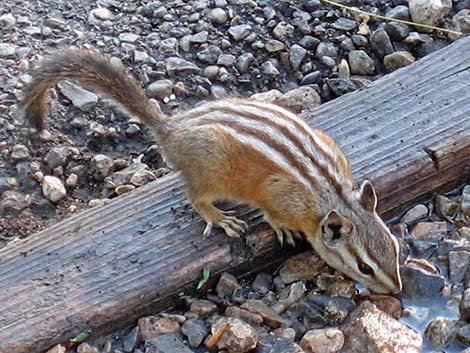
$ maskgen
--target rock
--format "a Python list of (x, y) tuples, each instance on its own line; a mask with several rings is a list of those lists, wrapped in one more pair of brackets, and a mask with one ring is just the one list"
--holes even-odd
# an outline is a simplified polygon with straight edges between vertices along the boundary
[(450, 277), (449, 275), (450, 280), (456, 283), (462, 282), (465, 278), (466, 275), (470, 268), (470, 251), (460, 250), (462, 251), (449, 251), (449, 269)]
[(66, 190), (61, 180), (54, 176), (44, 176), (42, 183), (42, 191), (45, 197), (51, 202), (56, 203), (66, 196)]
[(26, 202), (26, 196), (19, 192), (11, 190), (6, 190), (1, 196), (2, 198), (0, 202), (0, 210), (2, 214), (16, 215), (18, 214), (29, 205)]
[(220, 54), (217, 60), (217, 64), (219, 65), (226, 66), (232, 66), (236, 59), (236, 56), (235, 56), (231, 54)]
[(456, 337), (458, 328), (457, 321), (442, 317), (437, 317), (429, 323), (425, 331), (425, 335), (429, 340), (433, 346), (438, 349), (446, 346)]
[(284, 50), (285, 48), (285, 47), (284, 43), (278, 40), (274, 39), (271, 39), (267, 41), (265, 45), (265, 49), (270, 53), (278, 52)]
[(186, 346), (180, 339), (179, 335), (173, 334), (164, 334), (146, 341), (145, 344), (145, 352), (148, 353), (193, 353), (193, 351)]
[(254, 55), (251, 53), (244, 53), (238, 57), (235, 64), (237, 69), (242, 73), (243, 73), (247, 72), (251, 64), (254, 60)]
[(296, 44), (295, 44), (293, 45), (292, 45), (289, 51), (289, 60), (292, 67), (296, 72), (299, 68), (301, 64), (307, 53), (307, 50), (301, 46)]
[(233, 40), (238, 41), (239, 41), (247, 37), (252, 32), (252, 28), (250, 25), (246, 24), (240, 24), (242, 25), (231, 26), (227, 31)]
[(427, 217), (429, 212), (427, 207), (426, 206), (422, 204), (418, 204), (410, 209), (401, 217), (400, 221), (403, 223), (409, 224), (414, 223), (419, 220)]
[(445, 196), (437, 194), (435, 198), (436, 211), (438, 215), (446, 219), (449, 219), (455, 216), (459, 206), (458, 203), (452, 200)]
[(305, 35), (305, 36), (301, 38), (298, 44), (303, 47), (307, 49), (315, 49), (318, 45), (320, 42), (320, 40), (314, 37), (309, 35)]
[(295, 343), (288, 339), (283, 337), (272, 336), (268, 336), (263, 338), (259, 341), (254, 353), (304, 353), (304, 351)]
[(271, 274), (265, 273), (262, 272), (257, 274), (254, 281), (253, 280), (252, 288), (257, 292), (263, 295), (267, 293), (272, 287), (272, 281), (273, 279)]
[[(470, 9), (462, 9), (464, 10), (460, 10), (457, 14), (453, 16), (452, 21), (451, 29), (461, 32), (465, 34), (470, 32)], [(453, 34), (449, 34), (449, 38), (453, 39), (454, 40), (458, 38), (459, 36)]]
[(313, 87), (309, 86), (302, 86), (287, 92), (275, 101), (275, 103), (288, 109), (296, 113), (299, 113), (304, 110), (311, 109), (315, 107), (321, 103), (321, 99), (319, 94)]
[(167, 97), (173, 93), (174, 84), (173, 81), (166, 79), (161, 79), (151, 83), (151, 84), (147, 86), (147, 92), (150, 97), (152, 97), (160, 99)]
[(316, 57), (321, 58), (325, 56), (328, 56), (334, 58), (338, 55), (338, 49), (333, 43), (325, 42), (320, 42), (317, 47), (315, 53)]
[(351, 39), (354, 45), (358, 47), (366, 47), (368, 43), (368, 38), (362, 35), (355, 34), (351, 36)]
[(284, 321), (284, 319), (272, 309), (265, 304), (265, 303), (260, 300), (249, 300), (242, 304), (241, 308), (251, 312), (259, 314), (263, 319), (264, 323), (273, 328), (277, 328), (281, 326)]
[(209, 315), (216, 311), (217, 309), (217, 305), (211, 301), (203, 299), (199, 299), (201, 300), (194, 300), (190, 305), (190, 311), (194, 312), (200, 315)]
[(208, 31), (201, 31), (191, 36), (190, 41), (192, 43), (199, 44), (206, 43), (208, 39)]
[(11, 159), (13, 163), (15, 163), (22, 160), (26, 160), (29, 159), (30, 155), (30, 151), (29, 150), (25, 145), (21, 144), (17, 144), (13, 146), (11, 155)]
[(348, 58), (351, 71), (352, 74), (365, 75), (373, 75), (375, 71), (375, 66), (374, 62), (364, 50), (354, 50), (349, 53)]
[(223, 272), (216, 286), (216, 290), (217, 294), (221, 297), (230, 296), (233, 292), (236, 289), (241, 287), (238, 283), (238, 282), (234, 276), (226, 272)]
[(144, 317), (138, 320), (139, 336), (140, 341), (146, 341), (154, 337), (166, 334), (175, 333), (179, 332), (180, 328), (178, 322), (165, 318), (160, 318), (154, 316)]
[(381, 311), (373, 304), (368, 301), (364, 301), (353, 311), (344, 325), (342, 326), (342, 330), (345, 336), (345, 345), (350, 353), (362, 353), (366, 352), (371, 353), (400, 353), (404, 352), (411, 353), (417, 353), (421, 352), (422, 344), (422, 338), (417, 332), (407, 326)]
[(264, 102), (273, 103), (282, 96), (282, 92), (279, 91), (275, 89), (264, 92), (254, 94), (249, 98), (259, 101)]
[(191, 347), (198, 348), (202, 342), (208, 334), (208, 331), (205, 324), (203, 320), (197, 319), (189, 319), (182, 325), (181, 329), (182, 333), (186, 336)]
[(78, 175), (73, 173), (72, 173), (66, 178), (65, 183), (65, 185), (69, 188), (73, 188), (77, 185), (78, 179)]
[(176, 73), (197, 74), (201, 73), (201, 69), (196, 65), (184, 59), (177, 57), (170, 57), (166, 59), (165, 58), (166, 70), (170, 76)]
[(346, 319), (349, 314), (355, 307), (355, 303), (350, 299), (342, 297), (333, 297), (329, 299), (325, 305), (324, 310), (325, 315), (329, 320), (332, 324), (337, 325), (341, 323)]
[(140, 63), (147, 62), (149, 59), (149, 54), (146, 52), (138, 50), (134, 50), (134, 61)]
[(67, 97), (72, 103), (76, 107), (84, 111), (88, 111), (95, 107), (98, 100), (98, 96), (92, 92), (86, 90), (72, 83), (65, 81), (61, 81), (58, 85), (63, 95)]
[(401, 316), (403, 308), (402, 304), (400, 300), (394, 297), (385, 295), (373, 295), (368, 297), (368, 300), (372, 302), (378, 309), (398, 320)]
[(381, 59), (386, 55), (390, 54), (394, 52), (394, 48), (387, 32), (383, 28), (379, 28), (373, 32), (370, 39), (372, 48)]
[(306, 352), (313, 353), (334, 353), (339, 352), (342, 348), (344, 344), (344, 337), (343, 332), (336, 328), (329, 328), (325, 329), (316, 329), (307, 331), (300, 341), (300, 345)]
[(470, 346), (470, 324), (467, 324), (467, 325), (460, 327), (457, 332), (457, 339), (465, 345), (468, 346)]
[(76, 352), (79, 353), (99, 353), (98, 349), (97, 348), (92, 346), (87, 343), (82, 343), (77, 347)]
[(420, 238), (441, 240), (447, 233), (447, 222), (418, 222), (413, 228), (411, 234), (415, 239), (422, 239)]
[(470, 322), (470, 288), (466, 288), (462, 295), (462, 297), (459, 306), (460, 315), (462, 320), (466, 322)]
[(64, 353), (66, 352), (66, 348), (59, 344), (55, 346), (48, 350), (46, 353)]
[(16, 46), (13, 45), (8, 43), (0, 43), (0, 58), (4, 58), (5, 59), (10, 58), (14, 58), (15, 56), (15, 52)]
[(209, 12), (208, 17), (213, 24), (223, 24), (227, 21), (228, 17), (226, 11), (221, 8), (214, 8)]
[(346, 18), (341, 17), (331, 24), (331, 25), (333, 28), (344, 31), (353, 31), (358, 25), (358, 23), (354, 20), (353, 20)]
[(243, 353), (255, 348), (258, 342), (258, 334), (252, 326), (241, 320), (234, 318), (221, 318), (212, 325), (211, 329), (212, 335), (216, 335), (221, 329), (223, 332), (217, 343), (217, 347), (220, 349), (227, 349), (229, 353)]
[(396, 19), (408, 21), (410, 20), (410, 16), (408, 7), (404, 5), (398, 5), (388, 11), (387, 11), (385, 16), (388, 17)]
[(267, 75), (274, 76), (279, 76), (280, 74), (279, 70), (276, 67), (273, 63), (272, 61), (268, 60), (261, 65), (261, 72)]
[(196, 55), (199, 60), (205, 63), (211, 64), (215, 64), (217, 61), (222, 52), (220, 48), (218, 46), (214, 45), (209, 45), (204, 49), (198, 52)]
[(275, 38), (279, 40), (283, 40), (294, 33), (294, 26), (285, 22), (280, 22), (274, 28), (272, 33)]
[(326, 265), (324, 261), (319, 258), (313, 251), (308, 251), (297, 255), (287, 260), (282, 266), (279, 273), (282, 280), (285, 284), (289, 284), (297, 281), (304, 280), (308, 280), (312, 279), (320, 273), (326, 269)]
[[(412, 21), (423, 24), (434, 26), (438, 25), (441, 21), (444, 16), (447, 15), (452, 7), (452, 0), (410, 0), (408, 5), (410, 14)], [(430, 31), (423, 28), (423, 27), (416, 27), (421, 31)]]
[(90, 13), (93, 17), (97, 18), (97, 19), (105, 21), (105, 20), (109, 20), (113, 18), (111, 11), (106, 8), (102, 7), (101, 8), (97, 8), (92, 10)]
[(28, 26), (24, 28), (23, 27), (23, 32), (28, 35), (33, 37), (37, 37), (41, 36), (42, 32), (40, 27), (34, 26)]
[(122, 42), (131, 43), (135, 43), (141, 37), (138, 35), (133, 33), (125, 32), (119, 34), (119, 40)]
[(462, 215), (466, 216), (470, 216), (470, 185), (466, 185), (463, 190), (462, 195), (462, 199), (460, 209)]
[(441, 295), (441, 292), (445, 284), (445, 278), (438, 274), (432, 273), (425, 269), (412, 264), (406, 264), (399, 267), (403, 285), (403, 295), (410, 298), (422, 298), (437, 297)]
[(139, 333), (139, 328), (140, 327), (136, 326), (125, 336), (123, 338), (123, 348), (124, 352), (129, 353), (131, 353), (137, 345)]
[(385, 30), (388, 34), (391, 40), (396, 42), (400, 42), (404, 40), (409, 35), (410, 31), (410, 29), (408, 25), (400, 23), (394, 22), (388, 22), (384, 27)]
[(69, 154), (69, 150), (65, 147), (54, 147), (49, 150), (49, 151), (44, 158), (44, 161), (50, 169), (54, 169), (60, 166), (64, 167), (66, 164), (67, 159)]
[(96, 180), (104, 180), (112, 171), (114, 166), (114, 162), (113, 159), (107, 156), (102, 154), (98, 154), (93, 157), (91, 161), (91, 173)]
[(383, 60), (386, 69), (390, 71), (402, 67), (406, 66), (414, 62), (415, 60), (414, 56), (410, 53), (406, 51), (398, 51), (393, 53), (392, 53), (385, 56)]
[(6, 13), (0, 16), (0, 24), (5, 27), (12, 27), (16, 25), (16, 19), (13, 15), (9, 13)]
[(262, 325), (263, 321), (263, 317), (259, 314), (248, 311), (235, 306), (231, 306), (226, 309), (224, 313), (225, 317), (231, 317), (243, 320), (244, 321), (255, 326), (259, 326)]
[(283, 307), (288, 307), (303, 298), (306, 291), (306, 287), (304, 282), (303, 281), (299, 281), (294, 283), (283, 289), (279, 296), (279, 303), (283, 305)]

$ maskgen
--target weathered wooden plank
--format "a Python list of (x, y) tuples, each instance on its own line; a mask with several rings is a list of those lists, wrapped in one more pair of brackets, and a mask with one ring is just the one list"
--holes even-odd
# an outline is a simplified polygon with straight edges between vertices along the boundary
[[(204, 225), (188, 206), (179, 177), (175, 172), (115, 200), (106, 206), (88, 210), (24, 240), (12, 243), (0, 251), (0, 353), (38, 352), (57, 342), (62, 341), (90, 327), (105, 331), (127, 324), (147, 310), (168, 307), (182, 289), (192, 285), (204, 267), (209, 267), (214, 274), (226, 270), (240, 274), (252, 271), (286, 257), (290, 250), (279, 248), (268, 228), (260, 223), (259, 211), (241, 208), (242, 218), (250, 221), (251, 230), (244, 240), (232, 241), (219, 232), (206, 240), (200, 238)], [(467, 178), (470, 164), (470, 38), (464, 38), (406, 68), (397, 71), (375, 82), (368, 87), (318, 107), (305, 117), (308, 122), (330, 133), (338, 142), (349, 157), (356, 176), (373, 180), (379, 194), (381, 213), (388, 218), (397, 215), (413, 202), (429, 196), (436, 190), (448, 189)]]

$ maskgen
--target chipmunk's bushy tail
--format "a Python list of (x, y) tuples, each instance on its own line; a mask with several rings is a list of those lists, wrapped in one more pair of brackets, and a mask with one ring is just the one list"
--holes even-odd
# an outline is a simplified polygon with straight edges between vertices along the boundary
[(165, 117), (149, 100), (144, 91), (133, 77), (120, 65), (112, 64), (107, 57), (93, 50), (71, 48), (44, 61), (32, 73), (33, 80), (23, 89), (24, 96), (22, 101), (19, 105), (20, 110), (29, 124), (39, 130), (45, 129), (45, 113), (47, 105), (48, 90), (60, 81), (65, 80), (77, 83), (85, 88), (97, 91), (116, 102), (130, 115), (136, 117), (151, 128), (157, 134), (164, 134)]

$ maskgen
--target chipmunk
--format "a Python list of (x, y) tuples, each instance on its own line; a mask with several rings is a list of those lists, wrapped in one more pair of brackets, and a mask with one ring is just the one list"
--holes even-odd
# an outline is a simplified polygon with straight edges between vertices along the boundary
[(377, 196), (371, 183), (365, 180), (360, 187), (355, 181), (347, 160), (333, 140), (323, 132), (311, 128), (296, 115), (281, 107), (253, 100), (236, 98), (212, 101), (171, 117), (165, 116), (148, 98), (136, 80), (120, 65), (112, 64), (103, 54), (90, 50), (71, 48), (45, 61), (32, 72), (32, 81), (24, 87), (24, 98), (19, 106), (27, 121), (38, 130), (44, 129), (48, 90), (61, 80), (73, 81), (89, 89), (96, 90), (117, 103), (131, 116), (136, 117), (150, 128), (161, 147), (166, 161), (181, 173), (186, 183), (187, 195), (194, 208), (207, 224), (203, 233), (204, 238), (209, 235), (213, 226), (220, 226), (230, 238), (236, 237), (248, 228), (245, 222), (215, 207), (213, 203), (218, 200), (235, 200), (245, 202), (263, 210), (265, 219), (273, 229), (281, 243), (285, 240), (293, 246), (295, 237), (303, 235), (326, 263), (377, 293), (398, 293), (402, 287), (398, 264), (398, 243), (376, 212)]

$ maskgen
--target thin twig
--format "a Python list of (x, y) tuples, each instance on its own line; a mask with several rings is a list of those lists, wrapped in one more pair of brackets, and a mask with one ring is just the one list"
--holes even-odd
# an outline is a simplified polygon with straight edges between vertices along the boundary
[(461, 32), (447, 29), (433, 26), (424, 24), (416, 23), (415, 22), (398, 19), (388, 17), (367, 12), (354, 7), (347, 6), (330, 0), (320, 0), (326, 3), (333, 6), (343, 8), (349, 11), (357, 13), (384, 20), (388, 21), (397, 22), (409, 25), (430, 29), (453, 34), (458, 35), (463, 35), (463, 33)]

